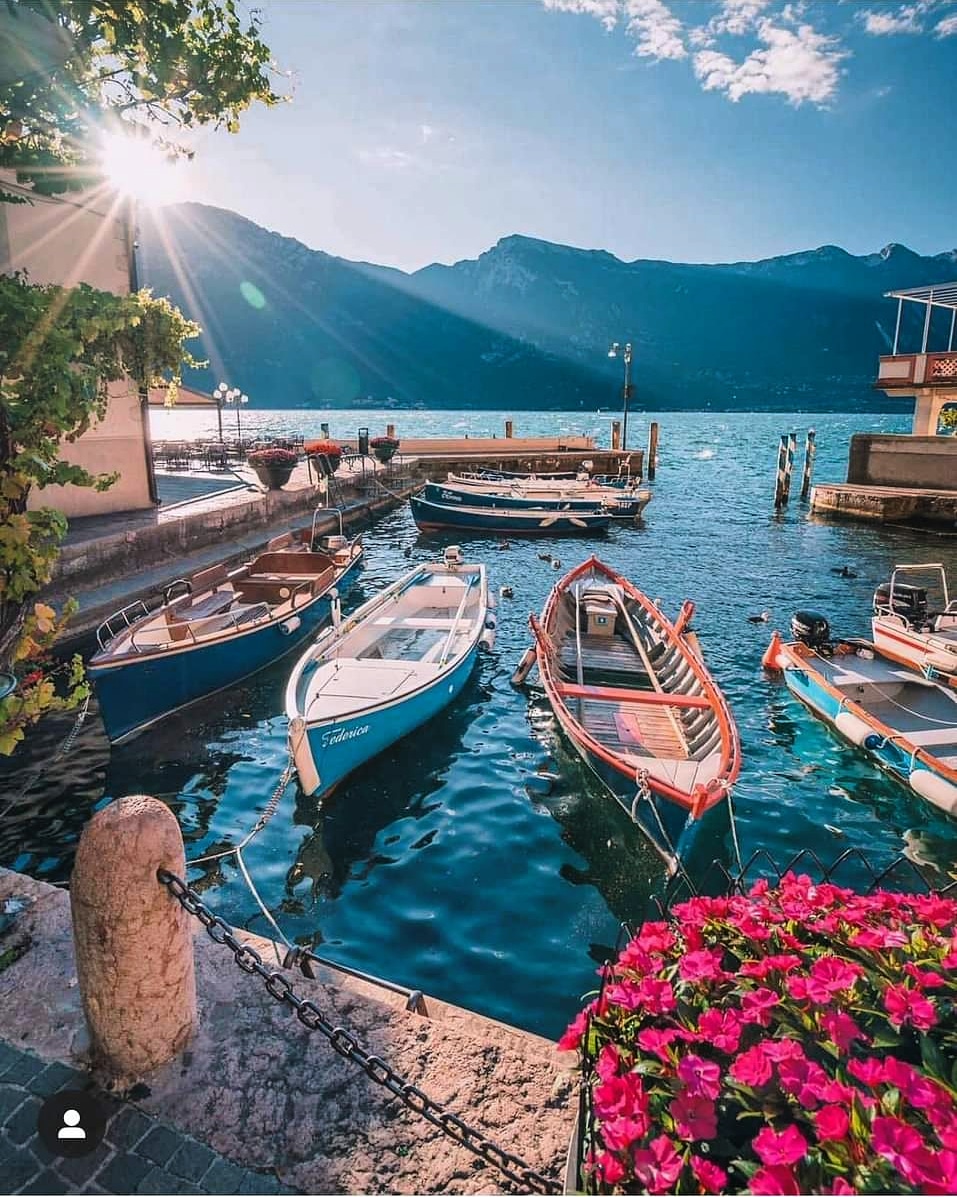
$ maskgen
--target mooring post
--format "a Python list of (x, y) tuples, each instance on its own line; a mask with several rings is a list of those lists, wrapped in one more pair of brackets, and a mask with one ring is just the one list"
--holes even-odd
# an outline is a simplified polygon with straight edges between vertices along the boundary
[(329, 422), (321, 422), (320, 428), (322, 437), (328, 439), (330, 435)]
[(182, 836), (176, 818), (165, 804), (149, 796), (121, 798), (95, 814), (85, 827), (78, 846), (70, 888), (78, 984), (91, 1039), (91, 1063), (103, 1081), (123, 1089), (183, 1051), (198, 1024), (192, 934), (189, 915), (156, 878), (160, 868), (185, 879), (185, 860)]
[(796, 450), (797, 438), (796, 432), (790, 432), (787, 438), (787, 451), (786, 456), (783, 501), (785, 504), (789, 501), (794, 458)]
[(779, 510), (787, 501), (785, 490), (785, 470), (787, 454), (788, 436), (783, 433), (780, 438), (777, 467), (774, 502), (775, 509)]
[(395, 435), (395, 425), (389, 422), (386, 429), (386, 436), (390, 438), (394, 439)]
[(652, 421), (649, 426), (649, 432), (646, 475), (649, 481), (653, 481), (655, 478), (659, 428), (658, 421)]
[(505, 421), (505, 437), (509, 439), (513, 438), (513, 421), (510, 419)]
[(802, 478), (801, 497), (802, 501), (806, 501), (809, 497), (813, 471), (813, 466), (816, 453), (816, 433), (814, 429), (809, 429), (806, 436), (805, 453)]
[(620, 449), (621, 445), (621, 423), (617, 420), (612, 421), (611, 442), (611, 447), (612, 451), (616, 451)]

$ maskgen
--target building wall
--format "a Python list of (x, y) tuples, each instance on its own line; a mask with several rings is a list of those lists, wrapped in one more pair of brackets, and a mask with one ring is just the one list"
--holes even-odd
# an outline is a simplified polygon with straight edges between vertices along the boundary
[(848, 484), (957, 491), (957, 437), (871, 434), (854, 434), (851, 439), (847, 479)]
[[(130, 290), (129, 242), (124, 209), (109, 193), (47, 197), (33, 195), (28, 189), (17, 187), (12, 173), (2, 172), (4, 187), (30, 196), (30, 204), (0, 204), (0, 273), (25, 269), (32, 283), (72, 286), (82, 281), (99, 289), (127, 295)], [(94, 473), (119, 471), (120, 477), (113, 487), (101, 493), (86, 487), (50, 487), (31, 494), (31, 506), (53, 506), (69, 517), (152, 507), (147, 459), (145, 418), (136, 389), (124, 382), (111, 385), (109, 406), (104, 418), (74, 443), (63, 445), (63, 458)]]

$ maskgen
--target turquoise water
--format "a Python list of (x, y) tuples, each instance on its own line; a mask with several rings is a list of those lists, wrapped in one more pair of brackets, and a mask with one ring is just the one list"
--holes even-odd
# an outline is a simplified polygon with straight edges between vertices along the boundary
[[(527, 615), (538, 610), (558, 574), (537, 555), (548, 550), (568, 569), (593, 549), (674, 613), (686, 596), (698, 603), (696, 624), (706, 658), (738, 718), (746, 760), (735, 800), (744, 854), (763, 846), (778, 858), (811, 846), (828, 858), (854, 845), (888, 858), (904, 846), (904, 832), (917, 833), (923, 853), (947, 865), (957, 859), (954, 827), (833, 739), (759, 669), (772, 626), (784, 627), (796, 607), (820, 608), (838, 634), (867, 634), (872, 590), (897, 561), (943, 560), (957, 582), (957, 539), (812, 519), (797, 501), (779, 518), (771, 505), (777, 438), (782, 431), (818, 428), (818, 478), (843, 479), (849, 435), (865, 427), (904, 432), (905, 418), (820, 415), (662, 413), (659, 469), (644, 528), (618, 528), (600, 542), (518, 540), (504, 553), (490, 539), (455, 537), (468, 557), (487, 561), (494, 585), (511, 584), (515, 598), (500, 601), (500, 631), (495, 651), (483, 657), (460, 701), (425, 728), (374, 761), (321, 807), (290, 786), (274, 818), (245, 854), (257, 887), (288, 935), (342, 961), (549, 1035), (560, 1030), (594, 980), (594, 968), (615, 941), (619, 920), (637, 918), (661, 867), (625, 817), (559, 741), (542, 699), (513, 690), (508, 679), (528, 642)], [(286, 759), (281, 705), (289, 660), (112, 751), (103, 788), (61, 810), (29, 808), (0, 837), (0, 862), (55, 879), (68, 875), (72, 844), (89, 807), (131, 792), (162, 794), (182, 821), (189, 856), (240, 840), (268, 800)], [(403, 507), (366, 533), (367, 564), (349, 600), (356, 604), (417, 562), (430, 559), (454, 538), (421, 536)], [(376, 433), (390, 418), (401, 433), (499, 431), (506, 413), (336, 412), (331, 431), (345, 438), (365, 423)], [(195, 873), (212, 905), (231, 920), (264, 933), (268, 928), (233, 865), (226, 862), (207, 874)], [(516, 432), (594, 431), (607, 443), (607, 417), (518, 413)], [(208, 413), (154, 412), (156, 436), (196, 435)], [(319, 432), (298, 413), (250, 415), (275, 430), (291, 426)], [(631, 420), (634, 440), (645, 442), (648, 415)], [(771, 623), (752, 626), (746, 617), (767, 608)], [(846, 563), (859, 575), (847, 580), (830, 572)], [(552, 790), (536, 776), (541, 770), (555, 776)]]

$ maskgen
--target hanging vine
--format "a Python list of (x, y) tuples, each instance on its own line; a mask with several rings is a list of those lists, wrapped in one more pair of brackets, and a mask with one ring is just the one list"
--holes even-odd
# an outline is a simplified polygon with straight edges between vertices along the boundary
[(15, 678), (15, 689), (0, 701), (0, 754), (11, 754), (29, 726), (45, 712), (72, 708), (89, 693), (79, 657), (58, 666), (51, 654), (52, 645), (76, 606), (69, 603), (59, 614), (35, 598), (50, 578), (67, 525), (64, 516), (53, 508), (29, 503), (32, 494), (54, 484), (109, 488), (117, 474), (94, 475), (69, 461), (65, 450), (106, 413), (110, 384), (126, 379), (139, 389), (165, 383), (174, 394), (183, 365), (196, 365), (184, 343), (199, 334), (199, 329), (165, 299), (156, 299), (146, 290), (122, 297), (83, 285), (72, 288), (31, 285), (23, 273), (0, 277), (0, 671)]

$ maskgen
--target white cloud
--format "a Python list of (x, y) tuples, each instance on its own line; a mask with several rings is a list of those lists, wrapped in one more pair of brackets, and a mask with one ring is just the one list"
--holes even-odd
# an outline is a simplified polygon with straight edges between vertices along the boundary
[(427, 144), (435, 134), (436, 131), (434, 127), (428, 124), (420, 124), (420, 137), (422, 144)]
[(938, 38), (942, 38), (952, 36), (957, 36), (957, 12), (955, 14), (944, 18), (937, 23), (934, 30), (935, 34)]
[(906, 33), (919, 33), (923, 32), (922, 14), (923, 6), (916, 4), (905, 4), (894, 10), (887, 8), (880, 10), (864, 10), (859, 15), (863, 21), (866, 32), (873, 35), (886, 35)]
[(714, 50), (703, 50), (694, 55), (694, 70), (704, 89), (722, 91), (735, 103), (747, 94), (783, 94), (795, 107), (808, 101), (822, 106), (836, 94), (840, 73), (839, 63), (849, 55), (834, 38), (822, 34), (806, 23), (795, 30), (783, 28), (767, 17), (759, 21), (757, 35), (765, 48), (754, 50), (743, 61), (737, 62), (728, 55)]
[(612, 30), (617, 23), (621, 10), (620, 0), (543, 0), (544, 7), (549, 10), (584, 14), (592, 16), (600, 20), (606, 30)]
[(771, 0), (722, 0), (719, 13), (709, 22), (708, 27), (712, 33), (728, 33), (734, 35), (743, 35), (754, 27), (759, 17), (769, 6)]
[(656, 61), (667, 60), (679, 60), (688, 56), (682, 35), (683, 25), (661, 0), (625, 0), (624, 7), (627, 24), (627, 31), (635, 40), (634, 53), (640, 57), (649, 57)]

